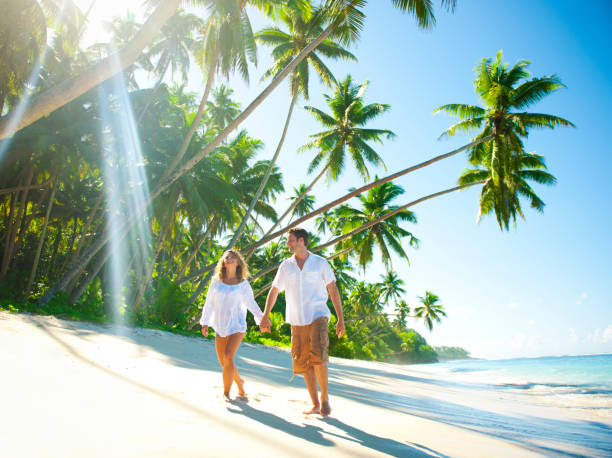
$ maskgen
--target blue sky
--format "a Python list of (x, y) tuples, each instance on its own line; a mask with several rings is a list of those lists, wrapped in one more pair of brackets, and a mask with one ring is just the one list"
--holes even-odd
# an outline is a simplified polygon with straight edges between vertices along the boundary
[[(406, 283), (406, 301), (416, 307), (416, 297), (430, 290), (440, 296), (449, 316), (430, 333), (417, 323), (413, 324), (433, 345), (457, 345), (485, 358), (612, 352), (612, 244), (607, 230), (611, 223), (612, 195), (606, 183), (612, 167), (612, 150), (606, 136), (608, 130), (612, 57), (608, 42), (612, 4), (604, 0), (589, 2), (588, 8), (569, 1), (460, 1), (454, 14), (437, 10), (438, 25), (430, 31), (419, 30), (410, 16), (400, 14), (389, 1), (373, 0), (366, 9), (367, 19), (361, 41), (351, 49), (360, 62), (328, 64), (339, 80), (351, 73), (356, 82), (370, 81), (365, 101), (389, 103), (393, 109), (371, 125), (393, 130), (398, 138), (376, 147), (387, 164), (387, 171), (370, 169), (371, 173), (382, 176), (467, 143), (468, 136), (439, 141), (437, 136), (454, 121), (445, 115), (432, 115), (433, 108), (451, 102), (479, 103), (473, 89), (473, 69), (482, 57), (493, 57), (501, 48), (509, 65), (522, 58), (533, 62), (530, 69), (534, 77), (556, 73), (567, 86), (530, 109), (561, 116), (574, 122), (578, 128), (533, 132), (527, 141), (526, 149), (545, 155), (550, 172), (559, 179), (554, 187), (534, 186), (547, 205), (543, 216), (525, 207), (527, 220), (518, 222), (517, 229), (501, 233), (494, 218), (486, 218), (477, 225), (478, 189), (444, 196), (413, 207), (419, 223), (408, 227), (421, 241), (421, 248), (409, 251), (410, 264), (395, 258), (393, 266)], [(311, 180), (304, 170), (312, 155), (295, 153), (320, 128), (301, 107), (296, 112), (279, 163), (288, 189)], [(396, 203), (400, 205), (422, 196), (453, 186), (467, 163), (462, 154), (395, 181), (407, 191)], [(272, 156), (289, 103), (287, 84), (279, 88), (243, 125), (266, 144), (264, 159)], [(270, 63), (267, 48), (259, 48), (259, 68), (253, 68), (250, 87), (237, 80), (229, 81), (237, 100), (245, 105), (264, 88), (259, 79)], [(316, 188), (317, 207), (335, 198), (363, 181), (349, 168), (338, 182)], [(93, 10), (92, 22), (101, 21), (129, 6), (137, 11), (139, 2), (124, 1), (117, 7)], [(311, 78), (311, 100), (298, 102), (326, 109), (321, 94), (330, 91)], [(200, 92), (204, 83), (196, 68), (190, 74), (189, 89)], [(384, 269), (376, 262), (363, 278), (377, 282)], [(267, 22), (253, 12), (254, 29), (258, 29)], [(285, 196), (276, 204), (279, 211), (285, 208)]]

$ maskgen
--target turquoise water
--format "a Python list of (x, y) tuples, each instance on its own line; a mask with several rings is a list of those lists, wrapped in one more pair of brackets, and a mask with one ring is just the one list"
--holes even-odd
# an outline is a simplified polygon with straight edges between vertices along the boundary
[(447, 362), (435, 364), (426, 369), (424, 365), (419, 366), (429, 372), (446, 373), (458, 379), (502, 386), (521, 388), (548, 387), (552, 389), (562, 389), (566, 392), (571, 391), (578, 393), (607, 394), (612, 395), (612, 354), (569, 356), (509, 359), (503, 360), (467, 360)]

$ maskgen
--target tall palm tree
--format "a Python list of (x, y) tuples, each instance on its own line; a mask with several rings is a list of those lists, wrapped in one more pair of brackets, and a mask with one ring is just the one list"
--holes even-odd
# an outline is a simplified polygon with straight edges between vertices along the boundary
[(433, 330), (433, 322), (441, 323), (441, 316), (447, 317), (443, 304), (439, 304), (440, 297), (427, 290), (424, 297), (417, 296), (422, 305), (414, 309), (415, 317), (421, 318), (429, 331)]
[[(339, 248), (344, 249), (353, 247), (360, 266), (365, 270), (366, 266), (373, 260), (375, 246), (379, 249), (384, 263), (387, 269), (391, 269), (391, 250), (408, 261), (408, 256), (400, 239), (407, 237), (409, 246), (418, 248), (418, 239), (410, 232), (402, 228), (400, 224), (404, 222), (416, 223), (417, 219), (413, 212), (406, 210), (402, 210), (390, 217), (375, 224), (365, 231), (359, 233), (339, 243)], [(354, 208), (348, 205), (343, 205), (337, 209), (338, 222), (337, 233), (347, 233), (370, 222), (378, 219), (388, 213), (394, 212), (398, 207), (392, 204), (393, 200), (404, 193), (403, 188), (390, 182), (371, 189), (358, 197), (362, 207)]]
[[(0, 139), (4, 139), (81, 95), (122, 70), (112, 65), (112, 57), (91, 66), (61, 86), (52, 88), (43, 93), (21, 113), (17, 119), (7, 116), (0, 120)], [(365, 20), (365, 14), (359, 9), (367, 4), (367, 0), (327, 0), (323, 7), (330, 19), (327, 27), (298, 57), (280, 73), (245, 110), (226, 133), (222, 133), (217, 141), (220, 142), (244, 120), (249, 116), (297, 65), (333, 31), (340, 30), (344, 44), (357, 40)], [(169, 19), (179, 6), (182, 0), (167, 0), (162, 2), (155, 2), (158, 6), (146, 22), (142, 33), (135, 37), (120, 53), (118, 60), (123, 68), (127, 67), (135, 61), (144, 48), (152, 39), (158, 29)], [(425, 28), (433, 26), (435, 19), (430, 0), (392, 0), (397, 7), (415, 17), (419, 26)], [(251, 4), (265, 8), (269, 8), (271, 0), (251, 0)], [(441, 3), (451, 9), (455, 6), (456, 0), (441, 0)], [(202, 157), (214, 149), (218, 143), (214, 143), (200, 153)], [(47, 295), (43, 302), (50, 300), (51, 295)], [(183, 173), (187, 170), (180, 170), (176, 174)], [(61, 284), (65, 283), (67, 279), (62, 279)], [(101, 246), (106, 242), (100, 241)]]
[[(469, 160), (471, 164), (483, 167), (489, 171), (490, 175), (486, 191), (485, 208), (481, 207), (481, 214), (487, 214), (494, 208), (500, 229), (508, 229), (510, 220), (515, 218), (520, 209), (517, 205), (521, 185), (515, 180), (520, 176), (518, 172), (527, 154), (524, 148), (524, 141), (532, 129), (548, 128), (553, 129), (559, 126), (574, 126), (570, 121), (554, 115), (523, 111), (564, 86), (556, 75), (530, 78), (528, 70), (529, 61), (520, 60), (511, 69), (502, 59), (502, 54), (500, 50), (495, 59), (483, 59), (475, 69), (476, 77), (474, 83), (477, 93), (484, 107), (464, 104), (447, 104), (436, 109), (434, 113), (445, 112), (458, 117), (460, 121), (447, 129), (440, 137), (452, 136), (459, 132), (467, 133), (481, 129), (474, 139), (481, 139), (493, 135), (492, 139), (473, 147), (469, 152)], [(547, 184), (552, 183), (548, 176), (545, 180)]]
[[(291, 62), (297, 56), (322, 32), (327, 19), (324, 13), (319, 9), (312, 9), (309, 2), (296, 2), (290, 2), (284, 7), (276, 8), (276, 18), (286, 26), (288, 33), (277, 27), (265, 28), (256, 35), (257, 40), (263, 43), (274, 46), (272, 53), (274, 60), (272, 67), (263, 75), (262, 79), (271, 78), (275, 79)], [(291, 73), (289, 86), (291, 95), (291, 101), (281, 137), (269, 166), (274, 166), (278, 158), (284, 142), (295, 105), (301, 94), (307, 101), (309, 97), (309, 79), (311, 65), (323, 83), (329, 86), (336, 82), (335, 78), (323, 61), (320, 56), (332, 59), (357, 60), (354, 56), (335, 41), (333, 32), (329, 37), (318, 45)], [(248, 219), (253, 207), (259, 198), (269, 176), (269, 172), (264, 178), (258, 190), (252, 198), (252, 202), (234, 236), (228, 245), (227, 249), (231, 248), (242, 231)], [(287, 210), (268, 231), (272, 231), (291, 210)], [(298, 204), (302, 198), (298, 198), (290, 208)]]
[(364, 128), (366, 124), (390, 109), (390, 105), (378, 103), (364, 104), (363, 96), (368, 85), (367, 81), (359, 86), (354, 83), (350, 75), (337, 85), (333, 94), (324, 96), (332, 114), (328, 114), (312, 106), (303, 107), (310, 113), (328, 130), (310, 136), (314, 139), (303, 146), (301, 150), (315, 150), (316, 154), (310, 163), (308, 169), (310, 173), (317, 169), (320, 164), (324, 164), (324, 168), (315, 181), (326, 173), (329, 180), (334, 181), (340, 176), (345, 167), (347, 156), (351, 159), (357, 171), (365, 181), (370, 178), (366, 163), (378, 166), (384, 166), (384, 162), (377, 152), (373, 149), (369, 142), (377, 142), (382, 143), (383, 138), (392, 139), (395, 135), (391, 130)]
[[(329, 9), (329, 24), (324, 31), (301, 52), (216, 138), (184, 164), (166, 177), (151, 193), (148, 205), (182, 175), (191, 169), (212, 151), (256, 109), (296, 67), (299, 63), (336, 29), (343, 29), (342, 40), (346, 44), (357, 39), (364, 20), (364, 14), (357, 9), (365, 4), (365, 0), (346, 0), (341, 8), (337, 1), (329, 0), (325, 4), (324, 9)], [(40, 94), (35, 103), (31, 104), (20, 118), (15, 121), (10, 115), (0, 120), (0, 138), (5, 138), (80, 95), (117, 72), (106, 68), (108, 62), (104, 61), (83, 72), (63, 86)], [(140, 214), (136, 214), (123, 226), (114, 231), (107, 230), (96, 240), (80, 258), (74, 261), (64, 273), (39, 301), (40, 306), (46, 305), (58, 290), (64, 290), (89, 261), (105, 246), (109, 239), (129, 229)], [(167, 19), (178, 6), (179, 0), (169, 0), (160, 4), (145, 25), (147, 32), (138, 36), (122, 51), (121, 58), (122, 66), (127, 66), (135, 60), (144, 46), (149, 42), (155, 32)], [(411, 9), (403, 5), (397, 5), (417, 18), (419, 25), (423, 26), (423, 20), (426, 16), (418, 9)], [(430, 0), (409, 0), (413, 3), (430, 4)], [(453, 5), (455, 0), (442, 0), (442, 4)]]

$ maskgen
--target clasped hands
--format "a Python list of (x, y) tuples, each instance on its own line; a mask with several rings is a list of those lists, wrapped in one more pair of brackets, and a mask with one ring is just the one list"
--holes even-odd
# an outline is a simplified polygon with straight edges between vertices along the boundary
[[(267, 332), (271, 332), (271, 322), (268, 315), (264, 315), (261, 320), (259, 325), (261, 333)], [(336, 325), (336, 333), (338, 338), (342, 338), (345, 333), (344, 319), (339, 319)]]

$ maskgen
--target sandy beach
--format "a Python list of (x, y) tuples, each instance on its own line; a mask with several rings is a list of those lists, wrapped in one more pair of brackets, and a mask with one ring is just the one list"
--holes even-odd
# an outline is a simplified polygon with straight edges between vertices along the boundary
[(298, 376), (291, 381), (290, 356), (286, 350), (243, 343), (236, 360), (250, 397), (248, 402), (223, 403), (221, 399), (221, 376), (212, 341), (153, 330), (65, 321), (50, 317), (0, 312), (0, 325), (2, 414), (0, 418), (2, 457), (66, 457), (119, 456), (123, 457), (260, 456), (462, 456), (469, 457), (561, 455), (612, 456), (612, 420), (609, 416), (540, 400), (536, 397), (472, 382), (460, 382), (404, 366), (332, 358), (330, 362), (330, 387), (332, 414), (329, 418), (301, 414), (309, 403), (303, 380)]

